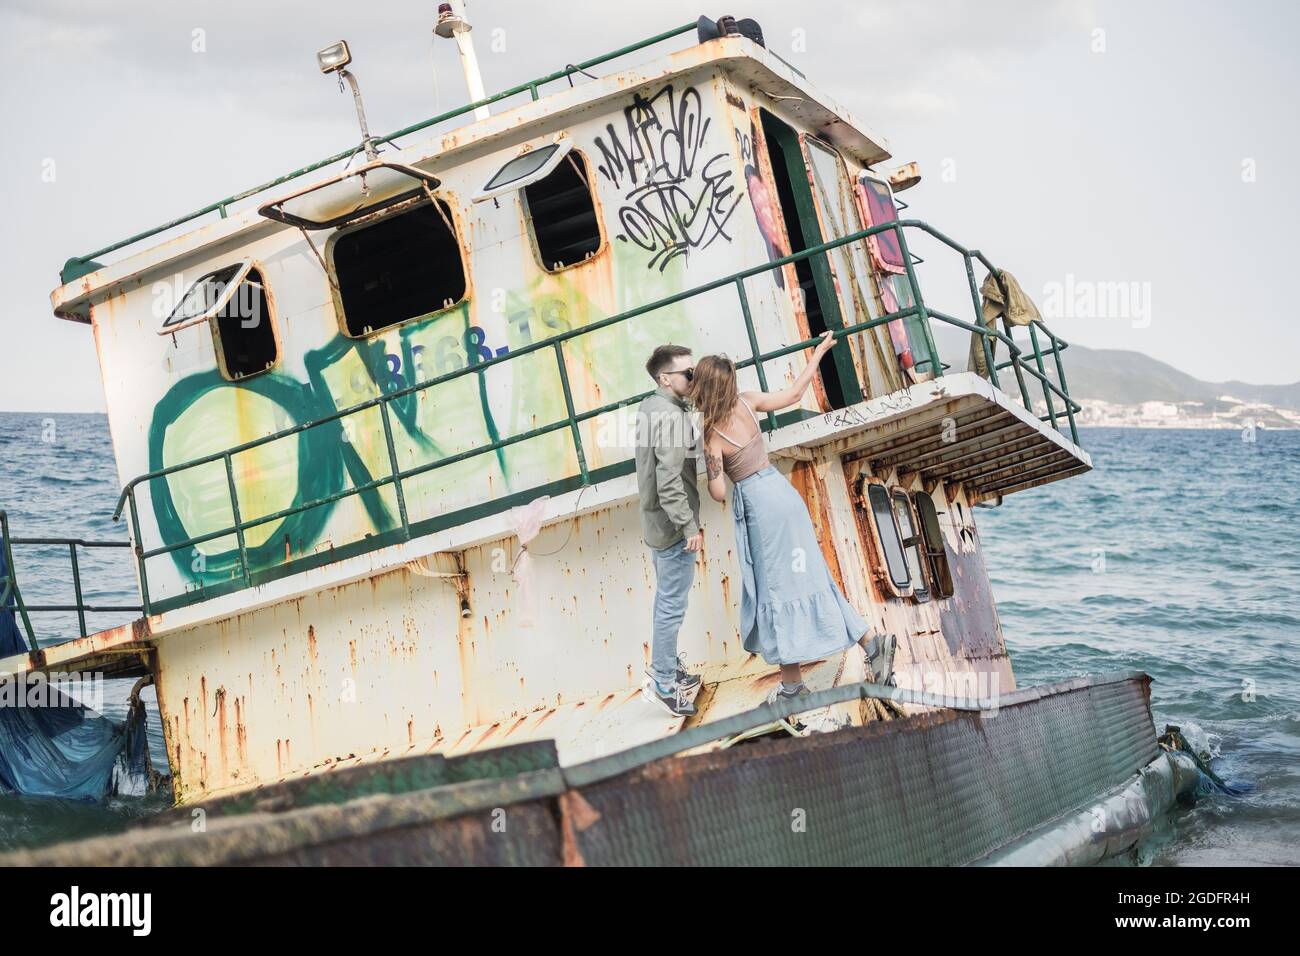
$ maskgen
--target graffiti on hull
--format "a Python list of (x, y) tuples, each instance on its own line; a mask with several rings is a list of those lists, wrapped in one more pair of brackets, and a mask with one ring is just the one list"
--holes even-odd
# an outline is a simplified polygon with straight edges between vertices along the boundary
[[(472, 322), (468, 305), (401, 325), (363, 341), (339, 335), (303, 356), (304, 381), (276, 369), (232, 384), (213, 368), (178, 381), (156, 406), (149, 432), (150, 471), (201, 458), (299, 424), (320, 423), (231, 456), (241, 520), (267, 517), (353, 489), (366, 490), (248, 528), (244, 540), (251, 571), (275, 567), (320, 550), (395, 531), (402, 525), (394, 485), (371, 486), (392, 473), (381, 409), (375, 406), (332, 421), (320, 421), (336, 412), (597, 321), (610, 311), (596, 308), (575, 282), (546, 274), (508, 297), (490, 332)], [(567, 412), (555, 352), (544, 349), (388, 401), (396, 467), (404, 472), (465, 453), (467, 457), (402, 480), (404, 503), (412, 524), (572, 477), (579, 472), (571, 430), (564, 427), (490, 451), (469, 454), (501, 440), (565, 419)], [(643, 390), (643, 358), (660, 340), (686, 340), (691, 334), (683, 309), (675, 308), (642, 323), (626, 323), (566, 342), (566, 366), (578, 412)], [(173, 544), (228, 528), (235, 523), (223, 460), (178, 471), (146, 486), (162, 542)], [(189, 586), (218, 584), (242, 573), (237, 537), (230, 533), (172, 552), (175, 566)], [(583, 426), (583, 446), (589, 468), (614, 463), (626, 452), (597, 446), (597, 419)]]
[(646, 267), (664, 271), (674, 260), (696, 249), (704, 249), (720, 239), (730, 242), (733, 236), (726, 229), (744, 194), (736, 184), (731, 155), (724, 149), (714, 149), (708, 142), (712, 119), (704, 115), (702, 96), (694, 86), (679, 91), (672, 83), (651, 96), (635, 95), (631, 104), (624, 109), (622, 129), (611, 122), (595, 141), (600, 157), (597, 169), (623, 195), (617, 218), (622, 230), (616, 238), (648, 253)]
[[(485, 447), (565, 420), (568, 414), (556, 352), (545, 348), (386, 402), (396, 467), (403, 472), (442, 462), (402, 481), (402, 503), (392, 482), (383, 483), (393, 472), (382, 409), (376, 406), (325, 423), (334, 413), (497, 357), (681, 291), (687, 285), (684, 269), (667, 270), (670, 264), (732, 238), (733, 216), (746, 194), (729, 141), (719, 137), (698, 90), (669, 84), (652, 94), (634, 94), (615, 121), (604, 125), (588, 148), (597, 169), (621, 196), (609, 232), (621, 231), (605, 254), (560, 273), (533, 272), (523, 284), (501, 284), (505, 294), (406, 321), (360, 340), (335, 333), (309, 351), (290, 352), (276, 368), (231, 383), (213, 368), (174, 382), (154, 408), (147, 439), (150, 472), (201, 458), (289, 428), (314, 424), (230, 458), (241, 520), (269, 519), (246, 529), (245, 544), (250, 570), (259, 571), (400, 530), (403, 504), (411, 526), (435, 519), (467, 520), (487, 503), (570, 480), (580, 472), (573, 430), (560, 427), (486, 452)], [(686, 303), (679, 303), (565, 342), (562, 350), (576, 412), (602, 407), (648, 388), (643, 362), (655, 345), (672, 341), (710, 349), (747, 349), (744, 328), (688, 320)], [(166, 593), (226, 582), (243, 572), (237, 538), (221, 532), (235, 524), (225, 463), (219, 460), (173, 473), (139, 489), (163, 546), (221, 533), (171, 553), (178, 579), (158, 584)], [(582, 423), (577, 427), (589, 472), (621, 462), (632, 449), (603, 447), (599, 435), (620, 410)], [(491, 272), (512, 267), (486, 258), (480, 274), (489, 289)], [(291, 516), (282, 513), (323, 498), (328, 501)]]

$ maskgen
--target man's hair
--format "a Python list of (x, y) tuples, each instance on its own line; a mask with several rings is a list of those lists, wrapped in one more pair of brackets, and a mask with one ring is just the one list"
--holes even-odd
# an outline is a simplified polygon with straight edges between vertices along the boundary
[(692, 350), (688, 347), (674, 344), (663, 344), (654, 349), (645, 366), (650, 377), (657, 382), (658, 376), (663, 372), (679, 357), (692, 354)]

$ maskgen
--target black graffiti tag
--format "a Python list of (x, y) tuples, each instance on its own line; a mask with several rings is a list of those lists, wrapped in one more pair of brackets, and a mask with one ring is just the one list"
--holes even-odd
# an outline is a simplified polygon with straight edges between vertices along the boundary
[(647, 266), (664, 270), (672, 260), (694, 249), (706, 248), (718, 239), (732, 240), (725, 228), (743, 195), (735, 186), (728, 155), (721, 151), (705, 158), (705, 143), (712, 120), (704, 116), (702, 100), (697, 88), (688, 88), (678, 95), (671, 83), (648, 99), (638, 94), (624, 112), (625, 129), (621, 138), (613, 123), (606, 125), (606, 136), (595, 138), (602, 159), (597, 168), (614, 186), (625, 191), (618, 218), (624, 231), (617, 238), (633, 243), (651, 254)]

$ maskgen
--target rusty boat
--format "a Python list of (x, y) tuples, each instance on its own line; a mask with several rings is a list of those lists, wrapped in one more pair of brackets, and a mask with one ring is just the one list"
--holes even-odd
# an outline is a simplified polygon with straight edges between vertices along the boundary
[[(898, 195), (921, 180), (918, 167), (894, 162), (888, 142), (769, 48), (754, 21), (706, 17), (489, 96), (481, 90), (464, 10), (445, 3), (436, 32), (459, 45), (471, 91), (469, 104), (380, 137), (370, 134), (346, 42), (320, 51), (320, 70), (350, 82), (363, 140), (340, 153), (65, 264), (53, 312), (94, 335), (141, 607), (133, 622), (37, 647), (21, 596), (22, 540), (5, 538), (5, 592), (32, 645), (0, 663), (9, 674), (92, 672), (154, 686), (175, 807), (124, 833), (7, 854), (7, 863), (1082, 864), (1124, 852), (1198, 782), (1195, 761), (1155, 730), (1146, 674), (1097, 674), (1029, 688), (1017, 685), (981, 550), (977, 514), (1024, 491), (1089, 471), (1065, 374), (1066, 343), (1037, 319), (1018, 325), (1006, 314), (1006, 272), (910, 212)], [(899, 638), (894, 684), (871, 684), (856, 653), (807, 667), (812, 699), (843, 726), (807, 735), (793, 706), (765, 704), (778, 672), (741, 647), (733, 527), (724, 505), (703, 503), (705, 544), (679, 646), (703, 678), (694, 718), (673, 718), (645, 702), (638, 687), (649, 656), (654, 571), (641, 537), (632, 461), (635, 405), (649, 392), (644, 356), (668, 340), (736, 358), (744, 388), (788, 384), (826, 329), (844, 341), (825, 358), (803, 406), (763, 421), (769, 453), (808, 504), (832, 576), (872, 626)], [(939, 356), (940, 329), (961, 335), (969, 354)], [(954, 302), (929, 292), (929, 276), (950, 276)]]

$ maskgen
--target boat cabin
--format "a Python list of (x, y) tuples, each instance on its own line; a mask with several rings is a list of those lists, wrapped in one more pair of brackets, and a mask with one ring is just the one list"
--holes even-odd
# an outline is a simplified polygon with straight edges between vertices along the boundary
[[(360, 761), (408, 753), (457, 753), (550, 736), (569, 763), (675, 732), (682, 723), (650, 709), (637, 694), (649, 653), (653, 569), (639, 530), (633, 460), (635, 403), (654, 387), (643, 366), (653, 347), (669, 341), (738, 360), (742, 388), (781, 388), (804, 366), (810, 341), (829, 328), (846, 340), (825, 359), (803, 406), (765, 421), (769, 449), (809, 504), (832, 574), (870, 623), (899, 636), (898, 683), (917, 687), (956, 675), (1014, 687), (975, 524), (975, 507), (1091, 467), (1076, 435), (1057, 338), (1037, 322), (1030, 342), (982, 323), (975, 277), (993, 264), (903, 211), (888, 143), (751, 35), (700, 36), (693, 24), (650, 41), (676, 49), (600, 76), (603, 57), (348, 151), (314, 177), (283, 178), (200, 211), (218, 218), (186, 220), (69, 263), (51, 299), (57, 316), (91, 326), (144, 609), (139, 622), (4, 663), (11, 669), (79, 665), (154, 676), (177, 799), (184, 802)], [(729, 511), (705, 500), (705, 549), (680, 644), (705, 671), (700, 720), (714, 720), (761, 703), (776, 673), (740, 647), (739, 588)], [(974, 313), (958, 318), (926, 306), (920, 272), (943, 267), (968, 278)], [(989, 361), (982, 376), (936, 348), (938, 326), (970, 336)], [(827, 660), (810, 672), (816, 686), (861, 679), (851, 660)], [(532, 569), (520, 574), (521, 532), (536, 517), (542, 529), (528, 544)], [(465, 124), (467, 112), (489, 103), (496, 112)], [(922, 267), (913, 244), (941, 250)]]

